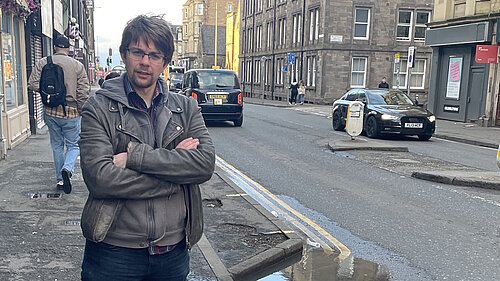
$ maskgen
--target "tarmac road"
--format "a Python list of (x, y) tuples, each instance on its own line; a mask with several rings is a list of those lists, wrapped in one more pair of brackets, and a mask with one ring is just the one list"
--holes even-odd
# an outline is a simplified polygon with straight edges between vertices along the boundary
[[(500, 280), (499, 256), (500, 242), (498, 219), (500, 212), (500, 192), (444, 185), (410, 178), (405, 173), (379, 167), (353, 154), (332, 153), (327, 147), (328, 140), (346, 138), (341, 134), (331, 131), (331, 119), (287, 108), (267, 107), (245, 104), (245, 121), (242, 128), (235, 128), (229, 123), (209, 123), (209, 130), (215, 142), (218, 155), (251, 178), (258, 182), (291, 206), (313, 220), (352, 250), (354, 256), (380, 263), (388, 267), (395, 280), (428, 280), (439, 279), (460, 280)], [(490, 166), (480, 166), (477, 161), (489, 152), (472, 146), (458, 145), (440, 140), (425, 143), (403, 141), (418, 154), (437, 155), (436, 165), (457, 165), (448, 161), (490, 170)], [(405, 167), (411, 170), (411, 163), (405, 163)], [(384, 158), (383, 152), (379, 152), (377, 157)]]

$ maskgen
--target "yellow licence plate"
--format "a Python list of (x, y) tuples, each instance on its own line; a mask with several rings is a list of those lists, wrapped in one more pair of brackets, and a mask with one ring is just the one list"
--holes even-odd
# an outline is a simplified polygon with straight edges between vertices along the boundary
[(213, 99), (214, 105), (222, 105), (223, 103), (222, 99), (220, 99), (216, 98), (218, 99)]

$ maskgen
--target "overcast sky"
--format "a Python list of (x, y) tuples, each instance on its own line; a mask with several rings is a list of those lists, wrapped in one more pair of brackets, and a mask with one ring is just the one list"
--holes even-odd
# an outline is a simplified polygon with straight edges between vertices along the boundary
[(94, 26), (96, 49), (97, 54), (100, 56), (101, 65), (106, 62), (109, 47), (113, 49), (113, 66), (118, 65), (120, 61), (119, 48), (122, 32), (127, 22), (136, 16), (142, 14), (154, 14), (152, 15), (165, 14), (164, 18), (172, 24), (178, 25), (182, 24), (182, 6), (187, 0), (94, 0), (94, 4), (95, 8), (94, 13)]

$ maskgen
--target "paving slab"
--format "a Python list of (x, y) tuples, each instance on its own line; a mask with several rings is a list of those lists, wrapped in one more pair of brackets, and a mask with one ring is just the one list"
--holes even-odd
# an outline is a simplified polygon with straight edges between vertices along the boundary
[(428, 171), (416, 172), (412, 173), (412, 177), (426, 180), (436, 182), (460, 186), (468, 186), (500, 190), (500, 172), (478, 171), (461, 171), (449, 170), (447, 171)]

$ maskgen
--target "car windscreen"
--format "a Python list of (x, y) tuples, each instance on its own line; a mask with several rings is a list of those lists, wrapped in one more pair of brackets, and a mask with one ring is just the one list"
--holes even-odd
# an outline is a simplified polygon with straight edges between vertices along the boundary
[(196, 88), (203, 89), (229, 88), (234, 89), (239, 87), (235, 74), (228, 72), (205, 72), (201, 71), (197, 73), (197, 83)]
[(183, 77), (183, 74), (179, 73), (170, 73), (170, 75), (169, 75), (171, 80), (180, 81), (182, 81)]
[(413, 103), (409, 97), (405, 94), (401, 92), (395, 91), (374, 91), (372, 92), (368, 92), (366, 93), (370, 104), (375, 105), (413, 105)]

